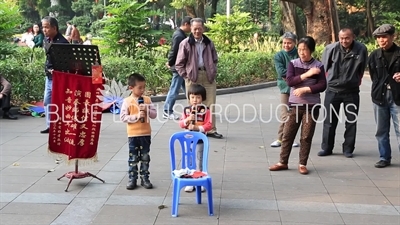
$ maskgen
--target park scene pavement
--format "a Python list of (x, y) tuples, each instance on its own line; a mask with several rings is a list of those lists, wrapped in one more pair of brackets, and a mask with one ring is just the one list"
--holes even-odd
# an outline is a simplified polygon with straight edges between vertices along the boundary
[[(400, 225), (400, 160), (393, 128), (391, 134), (393, 157), (391, 166), (379, 170), (373, 166), (379, 159), (375, 135), (375, 125), (369, 91), (371, 84), (369, 77), (364, 77), (360, 92), (361, 97), (356, 147), (353, 158), (345, 158), (342, 154), (344, 123), (338, 125), (334, 156), (318, 157), (322, 133), (322, 123), (317, 124), (308, 165), (310, 175), (300, 175), (297, 169), (299, 148), (293, 148), (288, 171), (269, 172), (268, 166), (278, 162), (280, 148), (271, 148), (270, 143), (276, 139), (279, 124), (275, 116), (275, 108), (279, 103), (279, 93), (277, 87), (217, 96), (217, 103), (221, 105), (223, 114), (217, 117), (218, 132), (224, 135), (224, 139), (210, 139), (209, 172), (213, 180), (214, 216), (208, 216), (206, 193), (203, 194), (203, 205), (196, 204), (195, 193), (181, 192), (179, 217), (171, 218), (172, 183), (170, 179), (169, 138), (173, 133), (181, 130), (175, 121), (162, 120), (162, 102), (158, 102), (158, 119), (152, 121), (152, 136), (150, 177), (155, 189), (148, 190), (141, 187), (131, 191), (126, 190), (128, 149), (125, 124), (114, 122), (119, 116), (108, 113), (103, 114), (98, 152), (98, 162), (80, 167), (80, 170), (90, 172), (105, 180), (105, 184), (91, 177), (73, 181), (68, 192), (64, 192), (69, 179), (56, 180), (63, 174), (74, 169), (74, 165), (57, 164), (47, 151), (48, 135), (38, 134), (45, 126), (45, 119), (22, 116), (16, 121), (0, 120), (0, 225), (28, 224), (53, 225), (123, 224), (152, 225), (198, 224), (217, 225), (261, 224), (276, 225), (356, 225), (361, 224)], [(178, 104), (186, 104), (184, 100), (178, 100)]]

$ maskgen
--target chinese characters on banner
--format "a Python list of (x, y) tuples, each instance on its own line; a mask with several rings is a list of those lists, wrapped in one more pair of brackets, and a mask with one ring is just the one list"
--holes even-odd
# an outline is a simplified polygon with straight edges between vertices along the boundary
[(102, 114), (102, 108), (98, 106), (100, 102), (96, 95), (100, 94), (99, 89), (103, 88), (102, 84), (92, 84), (92, 77), (54, 71), (53, 74), (53, 82), (52, 103), (49, 107), (50, 117), (49, 152), (56, 154), (62, 154), (66, 156), (68, 160), (72, 160), (76, 159), (83, 160), (95, 160), (97, 157), (97, 150)]

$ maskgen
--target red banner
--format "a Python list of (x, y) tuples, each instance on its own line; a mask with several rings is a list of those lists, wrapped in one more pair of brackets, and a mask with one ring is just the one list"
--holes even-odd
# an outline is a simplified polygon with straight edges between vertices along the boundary
[(100, 101), (97, 97), (100, 93), (99, 89), (103, 88), (102, 84), (92, 84), (92, 77), (54, 71), (53, 70), (52, 103), (49, 107), (50, 121), (49, 144), (49, 151), (54, 154), (64, 155), (67, 160), (81, 159), (86, 160), (91, 159), (96, 161), (97, 155), (97, 150), (102, 114), (102, 109), (99, 105)]

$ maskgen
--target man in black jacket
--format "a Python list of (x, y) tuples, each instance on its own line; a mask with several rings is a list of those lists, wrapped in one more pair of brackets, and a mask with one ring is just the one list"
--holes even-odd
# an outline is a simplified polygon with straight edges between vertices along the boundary
[(376, 124), (376, 132), (375, 136), (378, 142), (378, 147), (380, 155), (380, 159), (375, 165), (376, 168), (382, 168), (391, 165), (391, 148), (389, 135), (390, 129), (390, 118), (392, 118), (398, 143), (398, 150), (400, 150), (400, 67), (400, 47), (394, 43), (395, 26), (388, 24), (384, 24), (377, 28), (373, 33), (373, 35), (376, 39), (380, 48), (371, 53), (368, 61), (368, 65), (372, 82), (371, 94), (373, 105)]
[(168, 55), (168, 61), (166, 65), (172, 72), (173, 77), (171, 83), (170, 88), (165, 101), (164, 108), (163, 118), (168, 119), (172, 119), (176, 120), (180, 118), (174, 115), (173, 108), (180, 89), (182, 88), (185, 94), (185, 83), (183, 78), (179, 75), (175, 69), (175, 63), (179, 48), (179, 43), (186, 38), (186, 33), (190, 32), (190, 25), (191, 17), (184, 17), (184, 19), (182, 20), (180, 28), (173, 33), (172, 40), (171, 48)]
[(47, 16), (42, 19), (42, 27), (44, 35), (45, 35), (44, 46), (46, 53), (45, 72), (46, 76), (44, 96), (44, 107), (45, 111), (46, 121), (47, 128), (39, 132), (43, 134), (49, 133), (50, 122), (48, 105), (51, 104), (52, 86), (52, 77), (53, 65), (51, 61), (50, 56), (48, 52), (51, 43), (63, 43), (67, 44), (69, 43), (63, 36), (59, 31), (58, 21), (54, 17)]
[(365, 45), (355, 40), (355, 36), (352, 30), (347, 27), (339, 31), (339, 41), (329, 45), (324, 49), (322, 59), (327, 75), (327, 89), (325, 95), (324, 106), (326, 114), (325, 114), (322, 138), (321, 150), (317, 156), (324, 156), (331, 155), (334, 147), (336, 129), (339, 119), (338, 117), (340, 110), (341, 103), (343, 105), (344, 112), (346, 117), (345, 124), (344, 142), (342, 146), (342, 151), (345, 157), (349, 158), (353, 157), (353, 152), (355, 148), (357, 124), (357, 119), (360, 99), (359, 94), (359, 89), (366, 65), (368, 54)]

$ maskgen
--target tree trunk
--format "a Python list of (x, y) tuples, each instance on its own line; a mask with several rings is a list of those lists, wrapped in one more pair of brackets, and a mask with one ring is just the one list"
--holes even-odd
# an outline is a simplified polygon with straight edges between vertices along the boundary
[(296, 12), (296, 5), (292, 3), (280, 1), (280, 4), (282, 11), (283, 14), (281, 22), (283, 27), (284, 32), (292, 32), (296, 33), (299, 38), (306, 36), (305, 30), (304, 29)]
[(198, 17), (203, 19), (203, 21), (207, 21), (205, 19), (205, 5), (203, 0), (199, 0), (197, 4), (198, 4), (197, 11)]
[(196, 18), (197, 17), (196, 12), (194, 6), (190, 5), (192, 6), (185, 6), (185, 8), (187, 15), (193, 18)]
[(336, 42), (336, 41), (340, 40), (338, 38), (338, 35), (340, 28), (339, 18), (338, 13), (336, 1), (332, 0), (329, 0), (329, 4), (331, 16), (331, 21), (332, 37), (332, 41)]
[(210, 16), (211, 18), (214, 17), (217, 11), (217, 8), (218, 0), (211, 0), (211, 11), (210, 15), (211, 14)]
[(367, 35), (368, 37), (372, 37), (372, 34), (374, 30), (374, 20), (372, 15), (371, 2), (372, 1), (368, 0), (366, 1), (367, 7), (366, 5), (367, 21)]
[(336, 24), (338, 20), (332, 18), (336, 18), (337, 14), (333, 15), (330, 6), (333, 0), (285, 0), (283, 1), (291, 2), (295, 4), (302, 9), (306, 17), (307, 23), (307, 35), (311, 36), (315, 39), (318, 44), (328, 44), (335, 40), (335, 36), (340, 30), (336, 30), (340, 25)]

